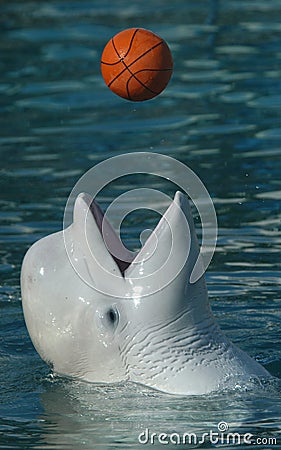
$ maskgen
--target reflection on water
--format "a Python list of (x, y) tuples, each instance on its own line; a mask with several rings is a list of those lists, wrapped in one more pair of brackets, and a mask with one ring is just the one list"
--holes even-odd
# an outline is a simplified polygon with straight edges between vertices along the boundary
[[(281, 49), (280, 0), (249, 2), (202, 0), (196, 2), (155, 0), (149, 2), (69, 1), (64, 0), (12, 2), (1, 2), (1, 77), (0, 82), (2, 122), (0, 138), (1, 171), (0, 184), (0, 317), (1, 447), (6, 448), (136, 448), (136, 437), (146, 426), (157, 432), (208, 430), (223, 419), (233, 428), (242, 427), (260, 435), (277, 437), (280, 430), (280, 385), (277, 380), (266, 386), (238, 387), (236, 392), (218, 394), (204, 398), (174, 398), (133, 386), (95, 386), (48, 378), (48, 369), (36, 354), (29, 340), (21, 312), (19, 274), (23, 255), (31, 243), (45, 235), (60, 229), (66, 199), (75, 183), (86, 170), (106, 158), (131, 151), (151, 151), (170, 155), (187, 164), (202, 180), (213, 198), (219, 220), (219, 237), (217, 249), (207, 275), (213, 309), (226, 333), (241, 347), (264, 364), (276, 376), (281, 376), (280, 333), (280, 275), (281, 121), (280, 61)], [(163, 94), (150, 102), (129, 103), (112, 94), (105, 86), (99, 72), (99, 60), (103, 47), (110, 37), (123, 28), (142, 26), (153, 30), (168, 41), (174, 56), (175, 68), (171, 82)], [(101, 195), (101, 203), (106, 206), (128, 187), (150, 187), (172, 195), (176, 188), (164, 179), (132, 177), (109, 186)], [(138, 248), (140, 231), (153, 226), (151, 216), (142, 211), (131, 215), (123, 230), (131, 248)]]
[[(263, 432), (268, 437), (276, 437), (280, 431), (278, 420), (272, 418), (270, 423), (264, 423), (264, 408), (268, 407), (273, 415), (278, 413), (278, 406), (275, 399), (281, 384), (273, 383), (268, 386), (257, 386), (253, 380), (253, 386), (246, 389), (238, 387), (236, 392), (227, 392), (214, 395), (210, 398), (198, 397), (173, 397), (141, 387), (132, 385), (100, 386), (94, 386), (83, 383), (57, 380), (46, 386), (46, 390), (41, 397), (41, 401), (44, 408), (44, 414), (40, 417), (42, 430), (48, 443), (54, 445), (77, 446), (77, 448), (116, 448), (136, 447), (138, 443), (138, 437), (144, 430), (149, 429), (150, 433), (175, 433), (182, 434), (189, 431), (195, 433), (199, 438), (210, 430), (218, 431), (217, 425), (222, 420), (228, 423), (230, 431), (244, 433), (248, 432), (259, 437)], [(264, 425), (266, 430), (260, 431)], [(197, 448), (192, 446), (188, 448)]]

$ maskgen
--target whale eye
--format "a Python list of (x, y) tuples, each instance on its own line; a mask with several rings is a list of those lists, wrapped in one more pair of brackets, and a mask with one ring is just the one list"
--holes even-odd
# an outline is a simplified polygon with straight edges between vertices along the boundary
[(117, 310), (115, 308), (111, 307), (111, 309), (110, 307), (106, 313), (106, 316), (108, 323), (112, 326), (116, 327), (118, 323), (119, 319), (119, 315)]
[(119, 317), (119, 312), (116, 306), (115, 305), (111, 305), (106, 308), (98, 309), (96, 311), (96, 323), (98, 327), (103, 334), (105, 336), (107, 332), (111, 333), (115, 331), (119, 323), (120, 315)]

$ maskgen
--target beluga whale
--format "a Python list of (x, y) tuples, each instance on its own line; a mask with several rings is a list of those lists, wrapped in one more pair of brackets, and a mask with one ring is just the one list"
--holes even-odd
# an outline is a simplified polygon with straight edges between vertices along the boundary
[(271, 376), (265, 368), (231, 342), (221, 329), (213, 315), (209, 302), (204, 273), (196, 281), (192, 280), (192, 273), (200, 252), (188, 197), (181, 192), (177, 192), (157, 225), (137, 254), (131, 255), (125, 248), (96, 201), (87, 194), (82, 193), (77, 196), (73, 210), (73, 221), (66, 229), (42, 238), (30, 247), (23, 260), (21, 276), (22, 301), (25, 320), (32, 342), (43, 360), (47, 362), (57, 374), (96, 383), (134, 382), (169, 394), (186, 395), (198, 395), (245, 384), (252, 379), (263, 379)]

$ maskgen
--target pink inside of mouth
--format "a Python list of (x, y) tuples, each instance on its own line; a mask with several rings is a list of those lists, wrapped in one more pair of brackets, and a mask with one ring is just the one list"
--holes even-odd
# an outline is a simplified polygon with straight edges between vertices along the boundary
[[(100, 232), (104, 240), (104, 236), (103, 232), (106, 231), (106, 244), (109, 252), (119, 268), (119, 269), (123, 277), (126, 270), (130, 265), (133, 259), (128, 260), (124, 260), (116, 256), (116, 253), (122, 255), (122, 251), (123, 245), (116, 233), (108, 221), (104, 218), (104, 214), (102, 210), (98, 204), (94, 199), (89, 206)], [(109, 250), (114, 247), (115, 251), (113, 253)]]

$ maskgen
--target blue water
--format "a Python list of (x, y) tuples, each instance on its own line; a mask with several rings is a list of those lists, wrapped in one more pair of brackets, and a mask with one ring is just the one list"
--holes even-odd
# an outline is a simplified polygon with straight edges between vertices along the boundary
[[(140, 1), (17, 1), (1, 2), (1, 64), (0, 209), (0, 387), (0, 449), (90, 449), (139, 448), (138, 437), (146, 428), (155, 433), (190, 432), (202, 433), (211, 429), (216, 430), (220, 421), (228, 422), (231, 431), (249, 432), (257, 437), (277, 439), (277, 445), (263, 443), (259, 448), (281, 448), (281, 364), (280, 335), (281, 273), (280, 269), (281, 193), (281, 5), (279, 0), (255, 1), (160, 0)], [(264, 385), (240, 386), (234, 391), (199, 397), (173, 397), (133, 385), (99, 386), (54, 377), (32, 347), (23, 319), (19, 279), (22, 258), (29, 246), (42, 236), (61, 229), (65, 203), (74, 184), (85, 171), (106, 158), (132, 151), (147, 151), (167, 154), (185, 163), (202, 179), (214, 201), (219, 221), (218, 245), (207, 275), (212, 308), (221, 326), (232, 340), (264, 365), (277, 378)], [(122, 29), (134, 26), (151, 29), (166, 39), (172, 50), (175, 65), (173, 78), (164, 93), (152, 101), (141, 103), (130, 103), (112, 94), (102, 81), (99, 69), (100, 54), (108, 39)], [(139, 234), (151, 221), (149, 214), (136, 211), (125, 228), (125, 238), (136, 248)], [(101, 199), (105, 204), (129, 186), (133, 188), (142, 185), (140, 178), (110, 185)], [(174, 189), (166, 180), (153, 178), (143, 180), (143, 184), (170, 194)], [(165, 448), (187, 448), (187, 446), (167, 444)], [(156, 442), (142, 447), (164, 447)]]

